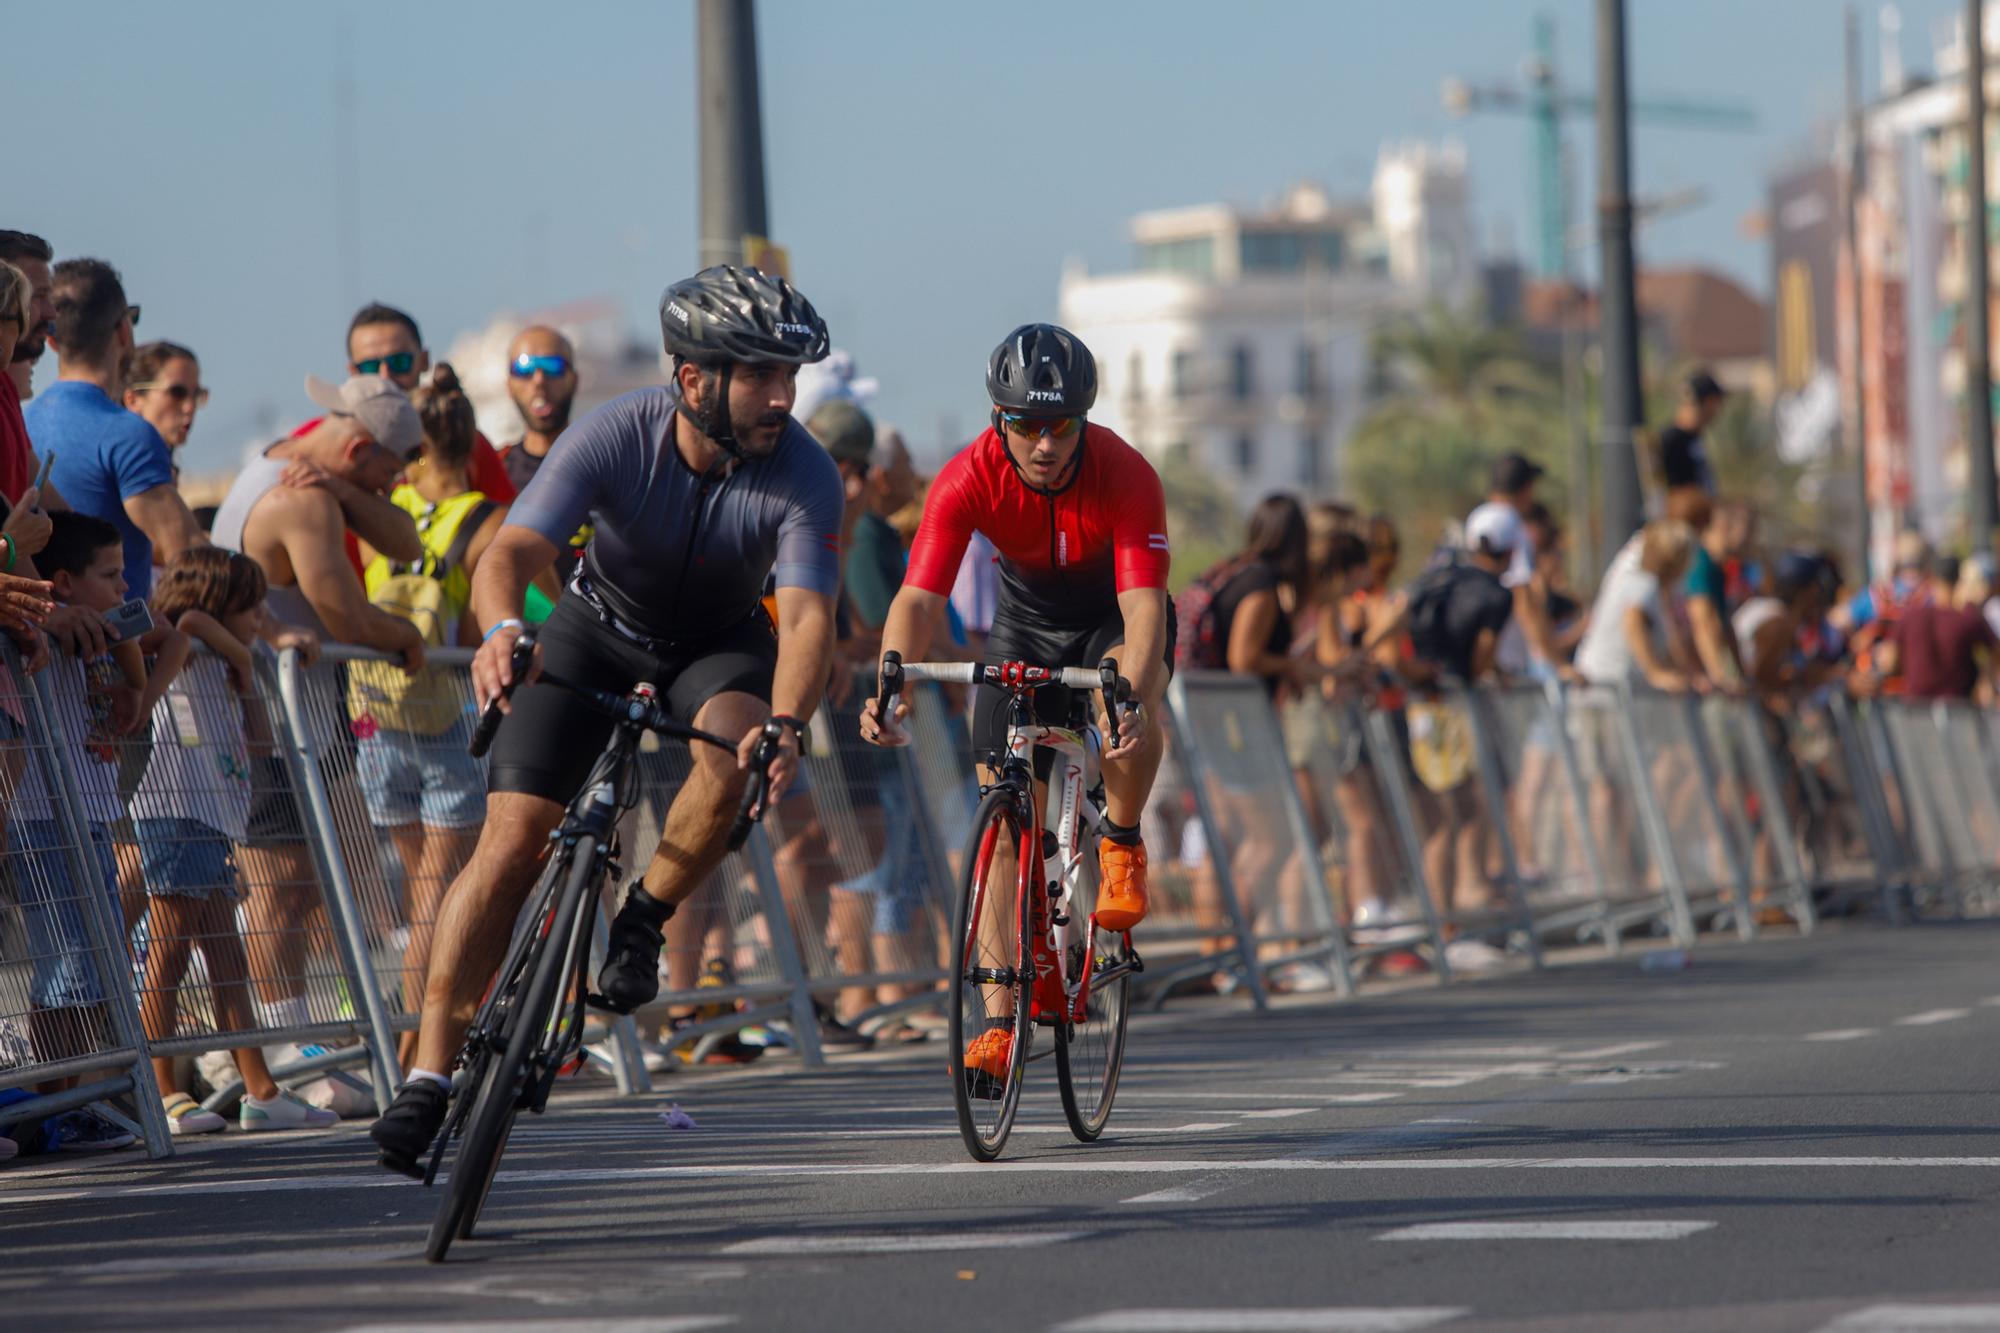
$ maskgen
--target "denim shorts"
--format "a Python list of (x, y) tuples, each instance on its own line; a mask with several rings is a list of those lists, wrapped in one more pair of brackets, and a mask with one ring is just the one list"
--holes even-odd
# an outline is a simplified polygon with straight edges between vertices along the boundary
[[(86, 917), (87, 903), (76, 886), (65, 825), (57, 820), (16, 822), (10, 830), (13, 868), (32, 964), (31, 997), (36, 1008), (53, 1009), (97, 1004), (106, 998)], [(85, 859), (95, 866), (99, 883), (88, 888), (99, 895), (111, 919), (119, 919), (116, 870), (106, 826), (92, 823)]]
[(372, 825), (383, 829), (420, 823), (431, 828), (456, 829), (476, 827), (485, 821), (486, 777), (482, 763), (467, 752), (473, 721), (466, 717), (442, 734), (431, 736), (382, 729), (360, 741), (357, 759), (359, 782)]
[(147, 894), (151, 897), (173, 896), (207, 900), (219, 894), (228, 902), (241, 896), (235, 871), (234, 842), (217, 830), (197, 820), (175, 817), (137, 820), (135, 824)]

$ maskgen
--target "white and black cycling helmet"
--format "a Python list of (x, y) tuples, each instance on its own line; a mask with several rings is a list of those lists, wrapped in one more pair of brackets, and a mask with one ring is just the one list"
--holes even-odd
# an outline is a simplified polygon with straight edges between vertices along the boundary
[(1017, 327), (992, 353), (987, 374), (987, 387), (991, 402), (1001, 411), (1042, 416), (1083, 416), (1093, 406), (1097, 391), (1097, 371), (1091, 351), (1072, 333), (1054, 324), (1038, 323)]
[(739, 364), (801, 365), (819, 362), (829, 354), (830, 340), (826, 324), (810, 302), (784, 279), (749, 266), (714, 265), (667, 288), (660, 301), (660, 316), (664, 347), (678, 362), (689, 361), (720, 373), (720, 389), (715, 401), (694, 417), (701, 431), (731, 454), (740, 456), (727, 404), (732, 369)]

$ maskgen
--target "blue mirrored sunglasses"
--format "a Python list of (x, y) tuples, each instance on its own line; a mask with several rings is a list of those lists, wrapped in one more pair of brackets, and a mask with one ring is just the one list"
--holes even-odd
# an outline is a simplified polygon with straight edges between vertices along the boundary
[(570, 366), (569, 358), (560, 355), (538, 356), (523, 354), (514, 359), (509, 372), (515, 378), (531, 378), (538, 370), (552, 378), (558, 378), (568, 373)]

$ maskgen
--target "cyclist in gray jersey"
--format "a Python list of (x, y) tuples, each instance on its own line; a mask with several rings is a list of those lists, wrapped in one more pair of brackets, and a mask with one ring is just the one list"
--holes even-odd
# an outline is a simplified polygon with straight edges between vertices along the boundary
[[(507, 716), (490, 748), (488, 817), (473, 855), (448, 892), (436, 928), (417, 1050), (404, 1088), (371, 1131), (386, 1167), (414, 1176), (446, 1113), (450, 1073), (477, 1003), (538, 872), (541, 851), (605, 745), (613, 723), (571, 694), (533, 680), (544, 664), (567, 681), (616, 694), (649, 680), (680, 721), (742, 740), (735, 760), (698, 746), (691, 774), (671, 804), (658, 850), (616, 914), (598, 987), (608, 1002), (628, 1012), (656, 996), (664, 923), (719, 862), (752, 754), (769, 729), (779, 749), (768, 770), (774, 802), (795, 774), (805, 724), (822, 694), (831, 660), (843, 486), (831, 460), (790, 416), (798, 366), (825, 357), (827, 329), (811, 305), (784, 281), (753, 269), (717, 265), (667, 289), (660, 306), (664, 344), (674, 358), (673, 386), (628, 393), (565, 430), (478, 564), (471, 605), (486, 633), (471, 670), (478, 703), (498, 698)], [(527, 587), (587, 520), (593, 534), (570, 588), (541, 630), (527, 681), (507, 699)], [(759, 600), (768, 578), (776, 584), (777, 633)]]

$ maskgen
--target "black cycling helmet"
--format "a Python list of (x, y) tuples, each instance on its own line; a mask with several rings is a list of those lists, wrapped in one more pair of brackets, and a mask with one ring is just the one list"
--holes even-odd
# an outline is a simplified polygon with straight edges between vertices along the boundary
[(1094, 359), (1088, 348), (1072, 332), (1052, 324), (1040, 323), (1019, 326), (995, 349), (988, 363), (987, 386), (991, 402), (1001, 410), (1052, 416), (1079, 416), (1089, 412), (1097, 394), (1097, 374)]
[(698, 413), (685, 408), (700, 430), (732, 456), (742, 459), (730, 418), (728, 400), (732, 369), (738, 364), (810, 365), (825, 358), (831, 345), (825, 322), (807, 299), (782, 278), (745, 266), (715, 265), (667, 288), (661, 299), (660, 312), (664, 349), (677, 359), (719, 371), (720, 385), (714, 400)]
[(667, 288), (661, 299), (660, 315), (664, 347), (671, 354), (712, 368), (727, 362), (802, 364), (820, 362), (829, 352), (827, 326), (807, 299), (783, 279), (749, 267), (717, 264)]

